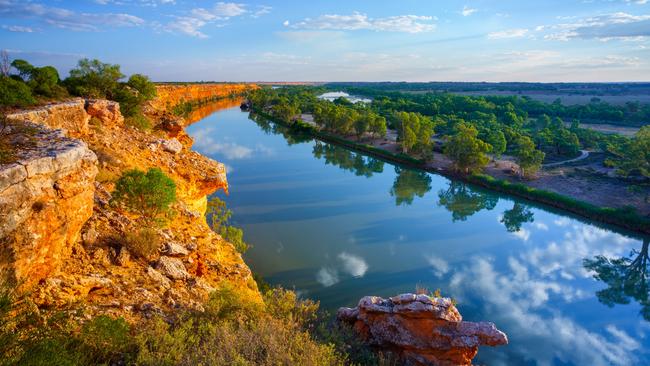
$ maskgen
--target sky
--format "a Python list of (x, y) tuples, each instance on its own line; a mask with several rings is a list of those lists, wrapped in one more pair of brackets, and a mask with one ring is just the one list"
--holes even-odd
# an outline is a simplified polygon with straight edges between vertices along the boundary
[(522, 81), (541, 82), (650, 81), (650, 0), (469, 0), (465, 1), (407, 0), (393, 1), (371, 0), (256, 0), (235, 2), (168, 0), (0, 0), (0, 48), (7, 50), (12, 58), (23, 58), (38, 66), (53, 65), (65, 76), (80, 58), (97, 58), (104, 62), (121, 64), (124, 74), (143, 73), (158, 81)]

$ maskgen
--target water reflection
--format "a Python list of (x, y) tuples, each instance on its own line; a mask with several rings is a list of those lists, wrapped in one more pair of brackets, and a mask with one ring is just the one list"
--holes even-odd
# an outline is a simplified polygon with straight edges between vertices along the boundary
[(501, 219), (500, 220), (505, 226), (508, 232), (512, 232), (514, 233), (522, 231), (522, 225), (525, 223), (530, 223), (534, 222), (534, 215), (531, 209), (525, 205), (519, 202), (515, 202), (512, 209), (504, 211)]
[(352, 172), (358, 176), (364, 176), (368, 178), (372, 177), (374, 173), (383, 173), (384, 162), (370, 157), (367, 157), (363, 155), (335, 145), (326, 144), (319, 141), (316, 141), (313, 148), (313, 155), (319, 159), (325, 159), (326, 164), (337, 166), (343, 170)]
[(429, 174), (425, 172), (402, 168), (396, 165), (395, 170), (397, 175), (390, 191), (391, 196), (395, 197), (395, 204), (398, 206), (403, 204), (410, 205), (412, 204), (416, 196), (422, 198), (425, 194), (431, 190), (431, 186), (432, 180)]
[(584, 266), (586, 269), (594, 272), (594, 278), (606, 284), (607, 288), (596, 292), (597, 297), (600, 302), (612, 308), (615, 304), (628, 304), (633, 300), (637, 301), (641, 306), (640, 313), (645, 320), (650, 321), (650, 306), (649, 293), (650, 289), (648, 271), (648, 252), (650, 240), (644, 240), (640, 250), (633, 249), (629, 256), (623, 257), (608, 257), (603, 255), (597, 256), (592, 259), (584, 259)]
[(495, 207), (498, 202), (498, 197), (492, 194), (484, 193), (486, 192), (471, 189), (467, 184), (455, 181), (450, 181), (447, 190), (440, 190), (438, 194), (439, 200), (439, 206), (443, 207), (452, 213), (452, 221), (466, 221), (467, 218), (484, 209), (491, 210)]
[[(189, 128), (191, 136), (207, 134), (216, 142), (237, 144), (255, 150), (251, 159), (229, 158), (226, 151), (215, 151), (211, 157), (235, 167), (237, 173), (229, 176), (232, 191), (226, 199), (248, 240), (256, 245), (246, 254), (246, 263), (272, 283), (295, 289), (318, 301), (328, 310), (353, 305), (364, 295), (390, 296), (403, 291), (411, 291), (419, 283), (430, 289), (438, 288), (456, 298), (465, 320), (492, 320), (510, 336), (509, 347), (480, 349), (476, 363), (492, 365), (632, 365), (650, 364), (650, 322), (644, 321), (647, 310), (649, 285), (647, 275), (648, 242), (533, 206), (512, 197), (498, 195), (435, 175), (378, 162), (361, 154), (292, 134), (284, 128), (260, 119), (252, 124), (238, 109), (221, 112)], [(276, 155), (267, 158), (257, 147), (258, 143), (270, 147)]]

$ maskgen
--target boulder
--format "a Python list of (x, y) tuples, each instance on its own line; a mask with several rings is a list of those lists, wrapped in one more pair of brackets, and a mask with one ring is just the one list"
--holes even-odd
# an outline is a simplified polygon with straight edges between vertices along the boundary
[(167, 242), (165, 245), (163, 252), (168, 256), (185, 256), (189, 254), (189, 252), (185, 247), (178, 243), (174, 242)]
[(359, 336), (369, 345), (394, 352), (399, 356), (401, 364), (419, 366), (471, 365), (472, 359), (476, 356), (479, 346), (495, 346), (508, 344), (507, 336), (496, 328), (493, 323), (485, 322), (476, 323), (463, 321), (461, 316), (451, 299), (432, 297), (420, 294), (403, 294), (387, 299), (374, 296), (367, 296), (361, 299), (356, 308), (342, 308), (337, 311), (337, 318), (341, 321), (351, 324)]
[(181, 260), (177, 258), (162, 256), (158, 261), (156, 265), (156, 269), (169, 278), (176, 280), (180, 280), (189, 278), (190, 276)]
[(173, 154), (177, 154), (181, 151), (183, 147), (181, 143), (175, 138), (173, 138), (169, 140), (163, 140), (161, 144), (163, 150), (169, 152)]
[(124, 119), (121, 113), (119, 103), (107, 100), (91, 100), (93, 99), (85, 101), (85, 107), (86, 111), (90, 116), (98, 119), (104, 127), (109, 127), (122, 126), (124, 123)]

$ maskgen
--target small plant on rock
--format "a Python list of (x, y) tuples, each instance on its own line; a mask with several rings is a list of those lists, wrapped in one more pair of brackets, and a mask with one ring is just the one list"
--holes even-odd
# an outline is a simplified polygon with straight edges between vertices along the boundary
[(127, 171), (117, 180), (112, 199), (112, 203), (140, 215), (149, 223), (160, 222), (165, 220), (171, 213), (170, 206), (176, 199), (176, 186), (173, 180), (166, 175), (158, 168), (151, 168), (146, 173), (137, 169)]
[(146, 227), (133, 232), (131, 231), (126, 233), (125, 238), (125, 244), (127, 249), (135, 256), (147, 260), (153, 257), (157, 254), (161, 243), (159, 235), (155, 229)]
[(209, 224), (213, 231), (221, 235), (226, 240), (232, 244), (238, 252), (243, 253), (247, 251), (249, 247), (249, 245), (243, 241), (243, 229), (229, 225), (229, 221), (232, 215), (232, 211), (227, 208), (225, 202), (217, 197), (213, 197), (208, 203), (207, 212), (207, 216), (209, 220)]

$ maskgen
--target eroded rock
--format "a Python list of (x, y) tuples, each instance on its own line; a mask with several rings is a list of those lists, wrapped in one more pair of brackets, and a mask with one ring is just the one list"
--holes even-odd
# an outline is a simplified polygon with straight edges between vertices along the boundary
[(472, 359), (477, 355), (479, 345), (495, 346), (508, 344), (507, 336), (496, 328), (493, 323), (485, 322), (478, 323), (462, 321), (462, 317), (450, 299), (431, 297), (419, 294), (402, 294), (388, 299), (372, 296), (363, 297), (356, 308), (340, 308), (337, 313), (337, 318), (352, 325), (361, 338), (370, 345), (397, 353), (403, 364), (420, 366), (443, 365), (471, 365)]
[(161, 142), (161, 146), (163, 150), (174, 154), (177, 154), (182, 150), (183, 146), (176, 138), (173, 138), (169, 140), (164, 140)]
[(121, 113), (119, 103), (113, 101), (103, 100), (87, 100), (85, 103), (86, 112), (92, 117), (97, 118), (101, 123), (103, 127), (109, 127), (122, 126), (124, 123), (124, 118)]
[(185, 266), (181, 260), (177, 258), (162, 256), (157, 262), (156, 267), (162, 274), (172, 279), (176, 280), (180, 280), (189, 278), (190, 276)]

